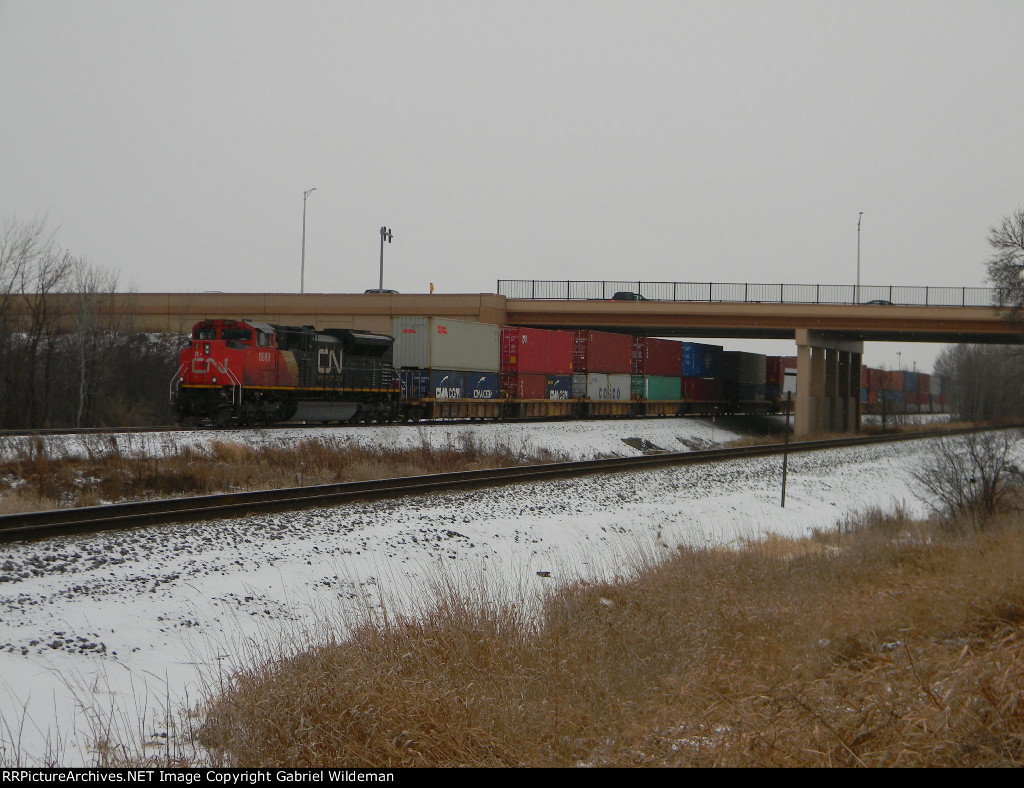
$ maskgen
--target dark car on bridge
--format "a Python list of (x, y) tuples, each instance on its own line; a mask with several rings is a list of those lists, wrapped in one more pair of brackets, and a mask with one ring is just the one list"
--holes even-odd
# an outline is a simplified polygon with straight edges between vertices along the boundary
[(621, 301), (637, 301), (648, 300), (640, 294), (629, 291), (621, 291), (615, 293), (610, 300)]

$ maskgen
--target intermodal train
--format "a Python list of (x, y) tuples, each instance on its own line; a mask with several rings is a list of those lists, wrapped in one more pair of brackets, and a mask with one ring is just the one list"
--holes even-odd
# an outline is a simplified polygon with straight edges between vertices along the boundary
[(586, 330), (562, 331), (494, 325), (432, 317), (393, 318), (390, 334), (343, 328), (331, 329), (273, 324), (254, 320), (212, 319), (196, 323), (188, 343), (180, 350), (178, 370), (171, 384), (171, 402), (181, 423), (225, 426), (257, 425), (291, 421), (331, 423), (451, 419), (583, 418), (607, 416), (665, 416), (784, 412), (795, 393), (796, 358), (726, 351), (720, 346)]

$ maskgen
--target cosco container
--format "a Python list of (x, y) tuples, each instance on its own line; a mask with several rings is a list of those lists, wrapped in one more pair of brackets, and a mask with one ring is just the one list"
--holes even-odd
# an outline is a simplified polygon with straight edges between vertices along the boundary
[(650, 401), (677, 401), (681, 399), (681, 379), (677, 376), (633, 375), (631, 381), (631, 392), (635, 398)]
[(627, 402), (631, 400), (631, 375), (622, 373), (617, 374), (597, 373), (588, 373), (585, 375), (586, 381), (586, 397), (593, 401), (604, 401)]
[(575, 339), (572, 332), (516, 327), (502, 327), (501, 332), (500, 348), (501, 352), (501, 369), (502, 373), (572, 375), (573, 356)]
[(721, 346), (690, 342), (683, 342), (681, 349), (681, 377), (706, 378), (722, 378), (722, 358), (723, 350)]
[(722, 391), (722, 380), (706, 378), (683, 377), (681, 381), (681, 390), (682, 398), (695, 401), (719, 401), (723, 400)]
[(766, 359), (764, 355), (739, 351), (723, 351), (722, 374), (723, 381), (742, 383), (759, 384), (763, 385), (766, 381)]
[(431, 370), (429, 396), (438, 399), (465, 399), (465, 373), (460, 371), (440, 370)]
[(680, 375), (682, 360), (682, 343), (678, 341), (645, 337), (638, 337), (634, 339), (633, 354), (633, 373), (637, 375), (649, 375), (675, 377)]
[(391, 319), (394, 339), (393, 364), (395, 368), (451, 369), (467, 371), (499, 372), (501, 327), (490, 324), (441, 318), (415, 317), (396, 317)]
[(578, 373), (589, 372), (620, 373), (631, 373), (633, 365), (633, 349), (634, 339), (631, 335), (585, 330), (575, 331), (575, 339), (573, 363), (573, 371)]
[(499, 373), (483, 372), (466, 372), (465, 377), (465, 397), (469, 399), (478, 399), (483, 400), (500, 399)]

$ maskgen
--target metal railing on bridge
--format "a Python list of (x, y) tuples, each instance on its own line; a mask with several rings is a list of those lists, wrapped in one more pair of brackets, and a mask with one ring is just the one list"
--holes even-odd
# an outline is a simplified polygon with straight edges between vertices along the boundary
[(497, 280), (497, 294), (514, 299), (585, 300), (609, 300), (619, 296), (619, 300), (641, 300), (687, 302), (718, 302), (849, 305), (860, 304), (887, 304), (907, 306), (944, 306), (989, 307), (1002, 305), (1001, 292), (995, 288), (880, 285), (835, 285), (813, 284), (607, 281), (542, 280)]

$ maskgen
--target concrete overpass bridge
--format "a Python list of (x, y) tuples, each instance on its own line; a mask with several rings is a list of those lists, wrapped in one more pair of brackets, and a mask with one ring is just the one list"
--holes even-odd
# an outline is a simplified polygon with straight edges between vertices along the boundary
[[(918, 288), (690, 283), (543, 283), (531, 282), (529, 293), (522, 282), (499, 282), (498, 294), (371, 294), (151, 293), (121, 294), (96, 299), (92, 309), (127, 319), (136, 330), (185, 333), (198, 320), (219, 317), (248, 318), (283, 324), (358, 328), (389, 333), (391, 317), (423, 315), (552, 329), (584, 328), (668, 337), (794, 339), (798, 363), (798, 387), (795, 405), (796, 435), (827, 431), (856, 431), (860, 420), (860, 368), (864, 341), (1018, 344), (1024, 342), (1024, 324), (999, 306), (996, 292), (982, 288)], [(79, 294), (50, 295), (48, 309), (73, 329)], [(621, 292), (643, 295), (643, 300), (614, 300), (602, 294)], [(27, 318), (28, 303), (22, 303), (19, 308)]]

